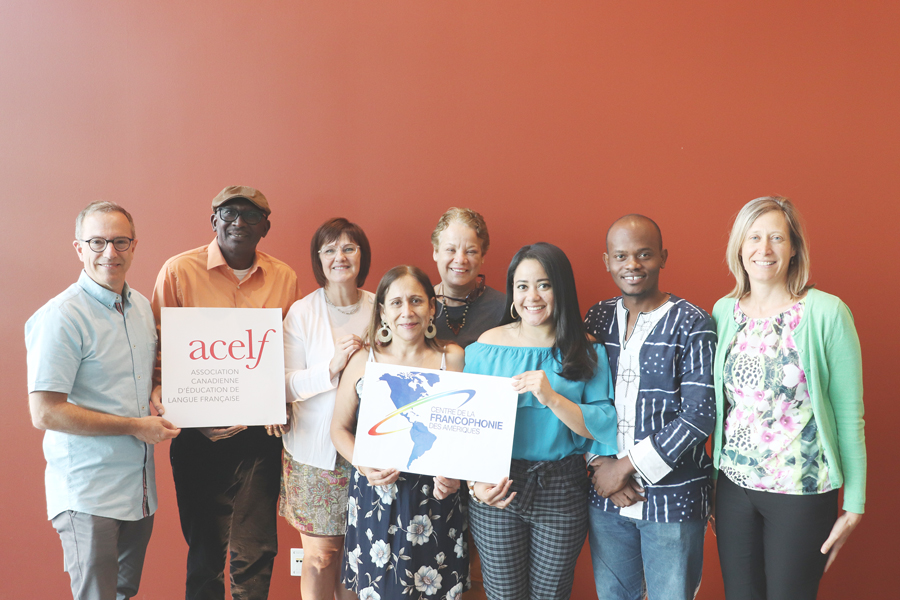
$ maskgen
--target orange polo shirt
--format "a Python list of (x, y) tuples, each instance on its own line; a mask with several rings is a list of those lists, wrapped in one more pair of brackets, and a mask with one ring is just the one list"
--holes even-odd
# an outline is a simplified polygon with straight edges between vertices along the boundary
[[(152, 295), (151, 304), (159, 334), (161, 307), (281, 308), (283, 319), (293, 303), (302, 297), (296, 274), (286, 263), (257, 250), (253, 267), (243, 280), (239, 281), (223, 256), (215, 238), (209, 245), (194, 249), (177, 255), (166, 261), (158, 275)], [(154, 377), (154, 385), (160, 383), (160, 363), (157, 359)]]

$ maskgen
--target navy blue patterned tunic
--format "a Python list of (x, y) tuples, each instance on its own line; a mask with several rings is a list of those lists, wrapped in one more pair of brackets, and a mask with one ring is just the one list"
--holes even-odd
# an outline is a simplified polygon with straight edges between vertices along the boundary
[[(630, 409), (634, 424), (627, 424), (635, 445), (632, 450), (641, 446), (642, 453), (655, 468), (642, 473), (640, 461), (636, 466), (648, 500), (642, 503), (640, 519), (658, 522), (677, 522), (707, 518), (709, 513), (709, 494), (712, 463), (705, 449), (705, 442), (715, 426), (715, 399), (713, 379), (713, 360), (716, 348), (715, 328), (709, 314), (681, 298), (671, 295), (668, 307), (647, 333), (639, 352), (639, 372), (634, 374), (638, 388), (634, 404)], [(588, 312), (585, 321), (588, 332), (605, 345), (612, 375), (615, 379), (620, 372), (619, 361), (622, 350), (617, 305), (619, 297), (596, 304)], [(619, 513), (620, 509), (591, 489), (591, 503), (605, 511)]]

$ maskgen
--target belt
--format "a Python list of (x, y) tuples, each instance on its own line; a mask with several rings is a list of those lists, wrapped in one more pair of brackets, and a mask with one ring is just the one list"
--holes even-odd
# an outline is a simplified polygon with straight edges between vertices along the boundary
[(531, 461), (520, 459), (513, 459), (511, 464), (510, 475), (514, 482), (522, 482), (521, 487), (517, 485), (516, 510), (521, 511), (527, 511), (531, 509), (537, 491), (545, 489), (547, 475), (572, 475), (576, 477), (586, 478), (585, 463), (582, 454), (575, 454), (559, 460), (551, 461)]

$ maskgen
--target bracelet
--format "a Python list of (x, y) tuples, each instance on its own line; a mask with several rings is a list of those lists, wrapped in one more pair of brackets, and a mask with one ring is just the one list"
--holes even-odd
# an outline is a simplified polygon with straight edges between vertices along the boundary
[(475, 483), (471, 481), (467, 481), (467, 485), (469, 492), (469, 494), (473, 501), (478, 504), (487, 504), (481, 500), (475, 495), (474, 487)]

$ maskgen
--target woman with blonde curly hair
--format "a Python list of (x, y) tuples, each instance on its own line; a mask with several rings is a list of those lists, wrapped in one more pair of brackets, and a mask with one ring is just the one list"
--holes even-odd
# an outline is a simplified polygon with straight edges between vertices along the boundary
[(454, 207), (447, 210), (440, 218), (432, 234), (433, 255), (441, 280), (435, 287), (437, 310), (435, 321), (438, 338), (452, 341), (465, 348), (487, 330), (498, 325), (503, 317), (506, 297), (503, 293), (487, 286), (481, 270), (490, 244), (490, 236), (483, 216), (472, 209)]

